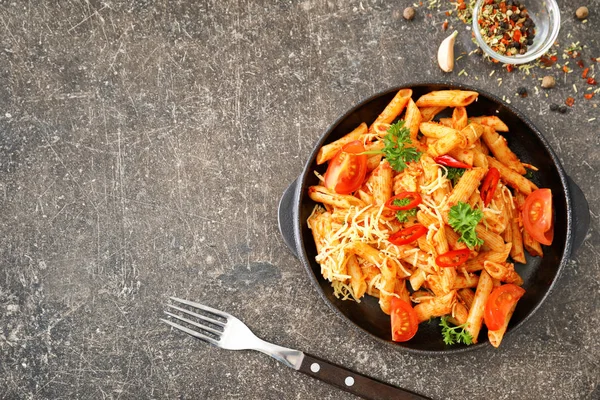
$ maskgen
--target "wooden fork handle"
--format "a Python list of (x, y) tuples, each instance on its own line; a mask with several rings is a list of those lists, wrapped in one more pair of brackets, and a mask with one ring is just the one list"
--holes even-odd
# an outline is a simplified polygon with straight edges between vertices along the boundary
[(329, 362), (306, 353), (304, 353), (304, 358), (298, 370), (304, 373), (355, 395), (371, 400), (431, 400), (431, 399), (417, 394), (413, 392), (393, 386)]

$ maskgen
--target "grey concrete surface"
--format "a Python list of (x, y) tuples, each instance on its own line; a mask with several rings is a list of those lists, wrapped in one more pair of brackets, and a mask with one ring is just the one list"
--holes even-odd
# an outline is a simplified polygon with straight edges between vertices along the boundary
[[(553, 68), (558, 87), (550, 91), (534, 90), (545, 71), (508, 71), (468, 53), (475, 48), (464, 25), (443, 13), (452, 7), (447, 3), (437, 8), (419, 7), (412, 23), (398, 17), (408, 1), (178, 1), (156, 0), (104, 1), (88, 0), (42, 1), (0, 0), (0, 399), (338, 399), (352, 396), (284, 367), (258, 352), (226, 352), (168, 329), (157, 321), (170, 295), (200, 300), (231, 312), (247, 322), (260, 337), (303, 350), (378, 378), (441, 399), (597, 399), (600, 379), (600, 297), (599, 94), (589, 101), (583, 98), (586, 87), (573, 60), (570, 75)], [(519, 333), (509, 337), (498, 351), (490, 348), (449, 357), (423, 357), (392, 351), (350, 328), (324, 305), (299, 262), (288, 252), (278, 232), (276, 210), (280, 194), (299, 173), (314, 144), (327, 125), (357, 101), (389, 86), (428, 78), (473, 84), (508, 98), (544, 132), (572, 178), (582, 186), (591, 208), (591, 232), (564, 272), (553, 295)], [(559, 54), (571, 43), (580, 41), (585, 62), (600, 81), (600, 65), (589, 60), (600, 55), (600, 1), (584, 0), (591, 12), (586, 24), (572, 16), (579, 3), (560, 0), (563, 17)], [(456, 72), (444, 75), (434, 63), (437, 45), (452, 29), (459, 29)], [(561, 103), (572, 94), (576, 105), (565, 115), (548, 111), (550, 102)], [(515, 96), (519, 85), (528, 88), (528, 98)], [(440, 29), (446, 17), (451, 24), (447, 33)]]

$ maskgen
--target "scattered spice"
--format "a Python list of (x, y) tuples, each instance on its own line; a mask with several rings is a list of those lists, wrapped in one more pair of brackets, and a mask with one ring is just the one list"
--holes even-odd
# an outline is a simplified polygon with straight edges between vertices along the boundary
[(581, 20), (583, 20), (588, 17), (589, 13), (588, 8), (584, 6), (580, 7), (576, 10), (576, 17)]
[(596, 82), (595, 78), (591, 77), (587, 79), (587, 83), (590, 85), (597, 85), (597, 80)]
[(563, 114), (567, 113), (568, 109), (566, 106), (560, 106), (558, 109), (559, 112)]
[(572, 97), (568, 97), (565, 102), (566, 105), (570, 107), (572, 107), (574, 105), (575, 99)]
[(584, 61), (580, 59), (580, 60), (577, 61), (577, 65), (581, 68), (584, 68), (585, 66), (583, 62)]
[(508, 72), (512, 72), (514, 69), (514, 65), (510, 64), (508, 64), (507, 63), (506, 68)]
[(582, 73), (582, 77), (583, 79), (587, 79), (587, 75), (589, 71), (589, 68), (585, 68), (583, 72)]
[(518, 95), (524, 98), (527, 97), (528, 93), (526, 88), (524, 87), (519, 87), (517, 90)]
[(443, 22), (442, 27), (443, 31), (446, 31), (448, 27), (448, 22), (447, 20)]
[(408, 20), (412, 20), (415, 16), (415, 9), (412, 7), (408, 7), (404, 9), (403, 14), (404, 19)]
[(555, 103), (551, 103), (553, 104), (550, 104), (550, 110), (553, 111), (558, 111), (559, 109), (559, 105)]
[(519, 54), (525, 54), (529, 46), (533, 45), (533, 40), (535, 36), (535, 24), (531, 18), (526, 8), (520, 3), (514, 0), (485, 0), (478, 22), (480, 32), (486, 44), (496, 52), (503, 55), (512, 56)]
[(591, 100), (593, 98), (594, 94), (595, 93), (587, 93), (589, 94), (584, 94), (584, 98), (588, 99), (586, 100)]
[(547, 75), (549, 76), (544, 76), (542, 80), (541, 87), (545, 89), (549, 89), (555, 87), (555, 79), (553, 76)]

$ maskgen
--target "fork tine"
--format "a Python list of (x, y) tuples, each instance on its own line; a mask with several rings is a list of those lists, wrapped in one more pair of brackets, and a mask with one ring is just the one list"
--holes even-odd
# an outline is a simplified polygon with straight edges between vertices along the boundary
[(225, 318), (227, 319), (231, 317), (231, 315), (216, 309), (206, 306), (202, 304), (186, 300), (180, 299), (176, 297), (170, 297), (171, 300), (197, 308), (213, 314), (220, 317)]
[(167, 306), (187, 314), (211, 323), (219, 326), (224, 327), (225, 323), (209, 317), (195, 313), (189, 310), (169, 304), (167, 304)]
[(191, 320), (187, 318), (165, 311), (164, 313), (172, 317), (180, 320), (195, 326), (201, 329), (215, 334), (220, 336), (224, 333), (223, 332), (218, 330)]
[(199, 339), (203, 340), (217, 346), (219, 346), (219, 342), (213, 338), (198, 332), (190, 329), (178, 324), (165, 319), (159, 319), (163, 322), (173, 327)]

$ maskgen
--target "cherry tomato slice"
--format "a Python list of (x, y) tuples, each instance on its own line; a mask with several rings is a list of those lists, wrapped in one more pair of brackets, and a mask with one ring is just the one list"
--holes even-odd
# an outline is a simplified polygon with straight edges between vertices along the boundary
[(459, 168), (466, 169), (470, 169), (473, 167), (465, 163), (459, 161), (452, 157), (448, 155), (443, 155), (441, 156), (435, 157), (434, 160), (437, 164), (443, 165), (449, 167)]
[(436, 257), (436, 264), (441, 267), (454, 267), (462, 264), (467, 261), (471, 253), (469, 249), (461, 249), (447, 252)]
[(418, 329), (418, 317), (412, 306), (407, 302), (395, 297), (393, 297), (391, 301), (391, 318), (392, 340), (398, 342), (402, 342), (407, 341), (414, 337)]
[(513, 284), (505, 284), (494, 289), (487, 300), (484, 312), (484, 320), (486, 325), (489, 330), (496, 330), (501, 328), (504, 324), (508, 314), (526, 291), (520, 287)]
[(484, 178), (482, 183), (480, 192), (481, 196), (484, 206), (488, 206), (493, 198), (500, 178), (500, 174), (498, 169), (491, 167)]
[(362, 184), (366, 175), (367, 169), (367, 155), (361, 153), (365, 152), (365, 148), (362, 142), (357, 140), (346, 144), (342, 148), (330, 162), (324, 177), (326, 187), (333, 190), (337, 193), (342, 194), (350, 194), (359, 188)]
[(427, 233), (429, 229), (424, 226), (419, 224), (414, 225), (409, 227), (401, 230), (391, 235), (388, 240), (395, 245), (402, 245), (414, 242), (416, 240)]
[(550, 189), (538, 189), (533, 192), (527, 197), (523, 206), (522, 213), (523, 224), (526, 231), (530, 234), (532, 238), (543, 244), (548, 246), (552, 244), (554, 229), (553, 222), (552, 199), (552, 194)]
[[(385, 203), (385, 207), (389, 208), (389, 209), (397, 211), (402, 210), (408, 210), (417, 207), (422, 201), (420, 194), (416, 192), (403, 192), (399, 194), (392, 197)], [(401, 200), (407, 198), (411, 198), (411, 202), (404, 206), (399, 206), (394, 204), (394, 200)]]

